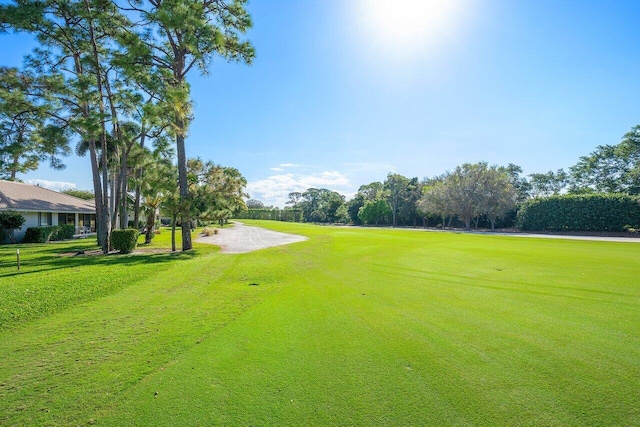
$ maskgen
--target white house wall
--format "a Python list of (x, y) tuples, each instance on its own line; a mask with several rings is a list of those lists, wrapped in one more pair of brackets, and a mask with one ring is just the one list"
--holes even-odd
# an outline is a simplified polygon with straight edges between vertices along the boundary
[(26, 233), (26, 229), (30, 227), (38, 227), (38, 212), (19, 212), (25, 218), (25, 222), (22, 228), (14, 231), (14, 240), (17, 242), (21, 242), (24, 237)]
[[(39, 227), (39, 212), (18, 212), (25, 218), (25, 222), (20, 230), (14, 230), (14, 240), (17, 242), (21, 242), (25, 235), (28, 228), (33, 227)], [(57, 227), (58, 223), (58, 218), (57, 213), (52, 213), (52, 225)], [(77, 213), (76, 215), (76, 224), (77, 222)]]

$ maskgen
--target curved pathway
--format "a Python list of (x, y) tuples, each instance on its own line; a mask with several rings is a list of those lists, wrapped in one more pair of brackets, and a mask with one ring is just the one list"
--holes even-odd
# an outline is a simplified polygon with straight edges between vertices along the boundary
[(219, 233), (212, 236), (199, 236), (195, 241), (220, 246), (221, 252), (225, 253), (234, 254), (245, 253), (271, 247), (293, 243), (308, 240), (307, 237), (273, 231), (258, 227), (248, 226), (240, 222), (234, 222), (234, 227), (219, 229)]
[(585, 240), (594, 241), (621, 242), (640, 243), (640, 238), (634, 237), (599, 236), (577, 235), (566, 234), (522, 233), (512, 233), (490, 232), (486, 232), (486, 234), (507, 236), (536, 238), (559, 239)]

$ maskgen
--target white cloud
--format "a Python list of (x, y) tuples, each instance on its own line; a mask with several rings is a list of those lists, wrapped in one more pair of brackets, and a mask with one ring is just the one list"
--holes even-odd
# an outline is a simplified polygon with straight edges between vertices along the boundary
[(301, 166), (303, 165), (291, 163), (282, 163), (275, 167), (271, 167), (270, 170), (276, 172), (284, 172), (285, 170), (285, 168), (296, 168)]
[(26, 183), (57, 191), (61, 191), (71, 189), (75, 189), (76, 185), (75, 183), (56, 181), (51, 181), (39, 179), (31, 179), (26, 181)]
[(348, 178), (338, 171), (327, 171), (316, 174), (303, 175), (290, 173), (274, 175), (264, 179), (248, 183), (247, 190), (252, 199), (257, 199), (268, 205), (284, 207), (288, 199), (288, 194), (292, 192), (303, 192), (310, 188), (326, 188), (344, 194), (348, 191), (351, 184)]

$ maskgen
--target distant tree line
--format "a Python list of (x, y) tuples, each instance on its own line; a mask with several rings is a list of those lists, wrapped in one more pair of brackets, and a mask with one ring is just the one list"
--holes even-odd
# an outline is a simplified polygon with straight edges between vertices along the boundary
[(361, 186), (355, 196), (348, 200), (335, 191), (313, 188), (290, 194), (286, 209), (266, 208), (259, 201), (251, 200), (246, 204), (249, 210), (240, 214), (244, 218), (364, 225), (456, 227), (473, 228), (484, 227), (489, 228), (518, 226), (530, 230), (634, 230), (640, 228), (640, 126), (634, 126), (617, 145), (603, 145), (587, 156), (580, 157), (579, 161), (566, 172), (562, 169), (523, 176), (523, 169), (517, 165), (497, 166), (483, 162), (458, 166), (454, 170), (435, 177), (422, 179), (406, 177), (396, 173), (389, 173), (384, 182), (374, 182)]

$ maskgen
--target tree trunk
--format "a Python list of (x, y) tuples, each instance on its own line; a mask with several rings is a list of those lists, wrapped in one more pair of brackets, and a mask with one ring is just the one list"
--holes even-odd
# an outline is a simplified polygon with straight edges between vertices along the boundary
[(140, 184), (136, 184), (135, 194), (134, 209), (134, 214), (133, 227), (135, 228), (139, 228), (140, 212), (141, 193), (141, 189)]
[[(136, 186), (135, 190), (134, 211), (134, 223), (133, 227), (138, 229), (139, 225), (140, 208), (141, 196), (141, 189), (140, 182), (142, 178), (143, 172), (142, 168), (139, 168), (136, 172)], [(144, 148), (146, 136), (146, 132), (144, 123), (143, 121), (141, 129), (140, 141), (139, 145), (141, 149)]]
[[(114, 102), (114, 98), (108, 78), (105, 75), (104, 84), (111, 114), (112, 130), (112, 135), (116, 145), (114, 153), (116, 157), (115, 162), (114, 179), (112, 183), (114, 197), (111, 199), (112, 211), (112, 217), (111, 228), (115, 229), (118, 224), (118, 218), (121, 229), (127, 229), (126, 206), (127, 156), (128, 148), (123, 144), (116, 106)], [(121, 202), (125, 204), (124, 212), (121, 208)], [(119, 148), (122, 148), (122, 155), (118, 152)]]
[(123, 159), (121, 159), (122, 165), (120, 174), (121, 178), (124, 174), (124, 179), (121, 179), (121, 184), (120, 193), (122, 194), (121, 198), (120, 213), (120, 228), (124, 229), (128, 228), (128, 180), (126, 176), (127, 172), (126, 157)]
[(13, 165), (12, 165), (10, 173), (10, 181), (16, 181), (17, 171), (17, 166), (18, 160), (15, 156), (14, 158)]
[(119, 188), (118, 184), (119, 180), (118, 173), (114, 171), (111, 178), (110, 183), (111, 181), (110, 190), (111, 194), (109, 199), (110, 201), (109, 205), (109, 210), (111, 221), (110, 226), (112, 230), (116, 228), (118, 221), (119, 192)]
[(176, 143), (177, 147), (179, 184), (180, 204), (181, 229), (182, 239), (182, 251), (192, 250), (191, 231), (190, 206), (189, 201), (185, 142), (184, 136), (186, 132), (184, 119), (179, 116), (176, 118), (177, 130)]
[(171, 236), (172, 252), (176, 252), (176, 242), (175, 235), (176, 229), (177, 213), (174, 211), (172, 215), (172, 232)]
[[(111, 245), (110, 240), (110, 227), (108, 201), (108, 182), (107, 157), (108, 153), (107, 146), (106, 129), (104, 120), (101, 120), (101, 140), (102, 146), (101, 151), (103, 187), (102, 189), (103, 193), (102, 208), (100, 214), (100, 221), (102, 225), (100, 232), (102, 236), (102, 246), (103, 253), (108, 254)], [(105, 111), (103, 95), (102, 78), (100, 67), (100, 61), (97, 44), (94, 31), (93, 21), (89, 18), (89, 30), (96, 70), (95, 70), (97, 90), (99, 95), (99, 106), (101, 117), (105, 117)], [(84, 1), (89, 16), (91, 16), (91, 12), (88, 0)]]
[[(111, 248), (110, 233), (111, 231), (109, 213), (108, 186), (108, 172), (106, 162), (106, 157), (107, 153), (105, 148), (101, 149), (102, 167), (102, 179), (104, 184), (102, 187), (103, 194), (102, 198), (101, 221), (104, 227), (101, 231), (102, 235), (102, 244), (101, 246), (104, 254), (107, 254)], [(106, 134), (103, 133), (103, 139), (102, 143), (106, 146)]]
[(101, 211), (104, 209), (102, 188), (99, 171), (96, 145), (94, 140), (89, 140), (89, 147), (94, 193), (94, 200), (96, 212), (96, 230), (98, 242), (98, 245), (102, 247), (104, 242), (104, 238), (103, 231), (104, 225), (102, 221), (103, 216)]
[(150, 243), (152, 239), (154, 234), (155, 220), (155, 208), (148, 213), (146, 221), (145, 236), (145, 244), (149, 244)]

